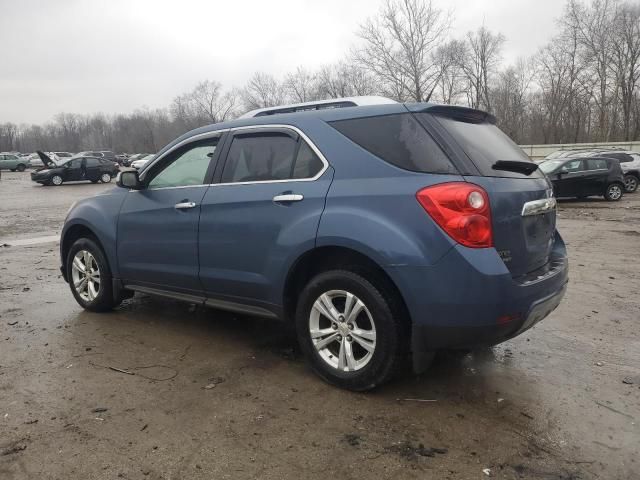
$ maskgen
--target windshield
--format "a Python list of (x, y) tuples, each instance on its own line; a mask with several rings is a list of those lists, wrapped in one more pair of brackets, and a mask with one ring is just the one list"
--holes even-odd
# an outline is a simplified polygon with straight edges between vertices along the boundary
[(563, 164), (563, 161), (553, 160), (549, 161), (546, 161), (540, 164), (539, 165), (539, 169), (543, 171), (546, 174), (553, 172), (558, 167)]

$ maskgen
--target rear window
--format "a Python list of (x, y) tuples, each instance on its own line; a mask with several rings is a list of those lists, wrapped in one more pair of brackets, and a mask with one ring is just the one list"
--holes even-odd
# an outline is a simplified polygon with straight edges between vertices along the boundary
[(528, 176), (521, 173), (492, 169), (493, 164), (498, 161), (519, 161), (532, 162), (525, 152), (496, 126), (491, 123), (476, 123), (449, 118), (441, 115), (434, 115), (442, 126), (451, 134), (462, 149), (475, 165), (483, 176), (500, 177), (530, 178), (544, 176), (538, 169)]
[(457, 170), (430, 135), (411, 114), (406, 113), (336, 121), (329, 123), (332, 127), (363, 148), (386, 162), (406, 170), (427, 173), (458, 174)]

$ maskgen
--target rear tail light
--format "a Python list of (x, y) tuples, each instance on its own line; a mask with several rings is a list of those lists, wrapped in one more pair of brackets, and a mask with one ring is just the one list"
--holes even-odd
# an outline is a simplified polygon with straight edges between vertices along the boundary
[(484, 189), (474, 184), (463, 182), (451, 182), (424, 188), (416, 194), (417, 200), (437, 224), (451, 237), (457, 242), (465, 246), (473, 248), (484, 248), (493, 246), (493, 238), (491, 218), (491, 212), (488, 195)]

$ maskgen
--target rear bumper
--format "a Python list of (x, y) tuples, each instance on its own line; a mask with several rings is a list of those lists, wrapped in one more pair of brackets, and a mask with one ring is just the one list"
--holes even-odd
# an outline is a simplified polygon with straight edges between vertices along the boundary
[(391, 267), (389, 273), (402, 292), (412, 320), (412, 352), (420, 352), (449, 348), (468, 348), (499, 343), (522, 333), (546, 317), (558, 306), (566, 291), (568, 279), (568, 265), (565, 244), (557, 233), (551, 257), (554, 268), (536, 278), (528, 278), (521, 281), (514, 279), (494, 249), (473, 249), (457, 246), (450, 251), (435, 265), (427, 267), (411, 267), (407, 266)]

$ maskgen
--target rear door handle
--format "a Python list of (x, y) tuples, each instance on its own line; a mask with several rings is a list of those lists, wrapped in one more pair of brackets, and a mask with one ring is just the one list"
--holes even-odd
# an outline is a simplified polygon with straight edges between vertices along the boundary
[(296, 202), (301, 201), (305, 198), (302, 194), (281, 194), (273, 197), (273, 202), (281, 203), (282, 202)]
[(193, 202), (181, 202), (176, 204), (175, 204), (174, 208), (179, 210), (190, 209), (195, 207), (197, 203)]

